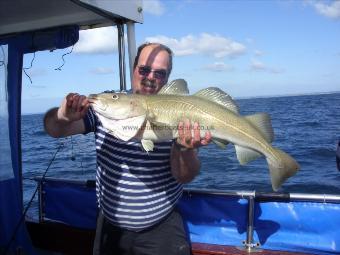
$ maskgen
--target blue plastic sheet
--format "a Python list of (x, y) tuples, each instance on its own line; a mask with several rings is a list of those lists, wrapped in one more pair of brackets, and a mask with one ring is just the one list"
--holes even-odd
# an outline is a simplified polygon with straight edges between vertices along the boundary
[(0, 248), (13, 253), (19, 248), (26, 254), (34, 254), (30, 239), (25, 226), (25, 221), (23, 215), (22, 178), (21, 149), (21, 103), (22, 69), (23, 58), (24, 54), (41, 50), (61, 48), (68, 47), (76, 43), (79, 37), (79, 29), (77, 25), (72, 27), (58, 28), (46, 31), (42, 31), (29, 33), (23, 33), (9, 37), (0, 40), (0, 45), (8, 45), (7, 82), (8, 101), (7, 102), (8, 116), (7, 123), (9, 127), (9, 137), (10, 153), (12, 168), (12, 174), (15, 178), (3, 178), (0, 182)]
[(44, 182), (43, 186), (44, 196), (44, 201), (43, 210), (45, 219), (52, 219), (50, 220), (61, 222), (68, 225), (81, 228), (94, 229), (96, 225), (97, 210), (96, 201), (96, 196), (94, 188), (88, 188), (85, 184), (65, 183), (54, 181), (47, 182)]
[(246, 233), (248, 204), (246, 199), (232, 198), (221, 195), (201, 194), (184, 194), (179, 204), (182, 215), (186, 224), (187, 230), (190, 236), (190, 240), (194, 242), (227, 245), (240, 246), (246, 238)]
[[(254, 243), (259, 242), (263, 249), (310, 253), (317, 254), (340, 254), (340, 204), (332, 203), (304, 202), (255, 202), (254, 209)], [(248, 199), (220, 194), (199, 193), (185, 193), (178, 204), (184, 219), (185, 226), (191, 241), (195, 242), (211, 244), (228, 245), (242, 247), (246, 237), (248, 217)], [(95, 221), (97, 210), (95, 203), (95, 189), (88, 188), (81, 184), (70, 183), (46, 182), (44, 186), (46, 209), (46, 217), (52, 220), (60, 221), (71, 226), (95, 229)]]
[[(261, 248), (272, 250), (278, 250), (319, 254), (340, 254), (340, 204), (309, 202), (256, 202), (254, 210), (254, 243), (260, 242)], [(191, 241), (203, 243), (224, 245), (243, 246), (242, 241), (246, 241), (246, 227), (248, 214), (247, 203), (244, 199), (237, 199), (221, 195), (193, 194), (185, 194), (181, 200), (180, 204)]]
[[(340, 254), (340, 204), (308, 202), (295, 202), (285, 203), (271, 202), (269, 203), (261, 203), (259, 209), (259, 217), (255, 223), (256, 235), (253, 237), (261, 241), (262, 248), (272, 249), (308, 252), (316, 254)], [(265, 223), (269, 221), (276, 225), (269, 226)], [(268, 236), (263, 240), (261, 236)]]
[(7, 77), (8, 55), (8, 45), (1, 45), (0, 52), (0, 128), (0, 156), (1, 154), (0, 161), (0, 181), (14, 178), (14, 173), (12, 165), (11, 152), (10, 147), (9, 126), (8, 103), (8, 90)]

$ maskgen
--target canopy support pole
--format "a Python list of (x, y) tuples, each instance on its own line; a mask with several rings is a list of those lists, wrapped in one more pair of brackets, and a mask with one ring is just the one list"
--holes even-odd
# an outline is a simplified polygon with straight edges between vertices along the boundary
[(126, 91), (126, 78), (125, 73), (126, 75), (125, 64), (125, 54), (124, 35), (124, 26), (122, 23), (118, 23), (117, 25), (118, 33), (118, 44), (119, 62), (119, 66), (120, 84), (120, 91)]
[(129, 60), (130, 76), (130, 80), (131, 88), (132, 90), (133, 80), (133, 74), (134, 68), (133, 68), (135, 56), (136, 56), (136, 49), (135, 30), (135, 26), (134, 22), (127, 22), (127, 36), (128, 46)]

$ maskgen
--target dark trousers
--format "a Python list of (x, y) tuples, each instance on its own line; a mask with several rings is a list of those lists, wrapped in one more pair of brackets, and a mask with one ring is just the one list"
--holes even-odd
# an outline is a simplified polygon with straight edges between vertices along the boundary
[(167, 218), (150, 229), (139, 232), (136, 232), (122, 229), (112, 225), (105, 218), (101, 211), (98, 216), (97, 223), (96, 235), (94, 244), (93, 255), (191, 255), (190, 248), (184, 229), (181, 214), (175, 209)]

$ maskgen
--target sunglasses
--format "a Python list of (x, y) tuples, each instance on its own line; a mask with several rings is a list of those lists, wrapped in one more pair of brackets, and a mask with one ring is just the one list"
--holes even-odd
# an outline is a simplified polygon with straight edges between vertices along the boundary
[(138, 66), (138, 71), (139, 75), (140, 75), (145, 77), (148, 76), (152, 71), (154, 75), (154, 78), (159, 80), (163, 80), (165, 79), (167, 75), (167, 71), (164, 69), (158, 69), (154, 70), (149, 66)]

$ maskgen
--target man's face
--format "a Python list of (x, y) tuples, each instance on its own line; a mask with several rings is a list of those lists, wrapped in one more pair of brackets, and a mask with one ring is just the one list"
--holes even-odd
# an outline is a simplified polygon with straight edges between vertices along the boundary
[(136, 67), (133, 73), (133, 92), (135, 93), (148, 95), (149, 94), (156, 94), (167, 82), (169, 74), (169, 55), (167, 51), (161, 49), (155, 45), (151, 45), (145, 47), (140, 54), (140, 56)]

